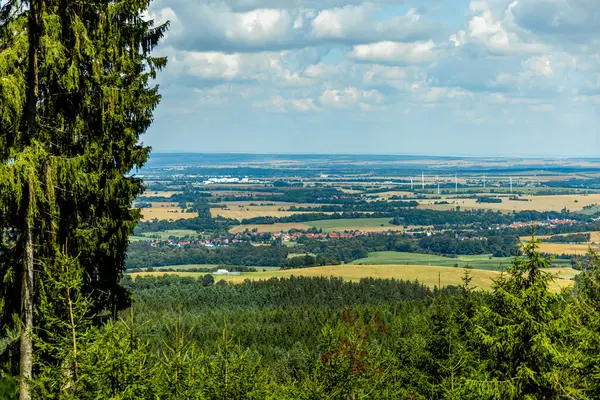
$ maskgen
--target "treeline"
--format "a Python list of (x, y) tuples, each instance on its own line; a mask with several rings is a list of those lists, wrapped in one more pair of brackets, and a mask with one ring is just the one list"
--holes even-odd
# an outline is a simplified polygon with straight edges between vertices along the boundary
[(519, 237), (502, 235), (504, 236), (493, 236), (474, 239), (475, 238), (456, 238), (448, 236), (437, 236), (425, 237), (419, 240), (419, 245), (421, 249), (434, 253), (450, 255), (470, 255), (491, 254), (495, 257), (511, 257), (518, 253), (520, 240)]
[(309, 188), (279, 188), (282, 192), (282, 194), (276, 194), (269, 196), (268, 200), (282, 202), (307, 203), (341, 204), (353, 204), (356, 200), (356, 196), (344, 193), (343, 191), (333, 188), (326, 187), (322, 188), (318, 187), (311, 187)]
[(504, 201), (500, 198), (496, 197), (489, 197), (486, 196), (482, 197), (477, 197), (476, 203), (501, 203)]
[(408, 207), (416, 207), (420, 204), (416, 201), (396, 201), (392, 202), (379, 200), (370, 202), (364, 201), (357, 201), (351, 204), (339, 205), (326, 205), (315, 207), (314, 206), (308, 207), (299, 207), (293, 206), (289, 208), (290, 211), (311, 212), (316, 213), (333, 212), (337, 213), (346, 212), (355, 212), (359, 211), (364, 212), (392, 212), (399, 208)]
[[(257, 272), (257, 269), (252, 267), (235, 265), (220, 265), (217, 267), (202, 267), (184, 268), (186, 269), (178, 268), (158, 268), (156, 269), (152, 267), (146, 268), (143, 271), (148, 272), (186, 272), (190, 273), (193, 272), (198, 273), (198, 272), (211, 274), (216, 272), (221, 269), (225, 269), (230, 272), (241, 272), (239, 273)], [(143, 270), (138, 268), (128, 269), (128, 273), (137, 273)]]
[(241, 221), (242, 225), (262, 224), (265, 225), (279, 223), (285, 223), (306, 222), (324, 220), (349, 219), (378, 218), (391, 218), (394, 213), (392, 212), (374, 212), (370, 213), (356, 212), (347, 212), (337, 213), (338, 212), (332, 214), (324, 213), (299, 213), (284, 217), (276, 217), (266, 216), (262, 217), (246, 218)]
[(243, 219), (241, 223), (245, 225), (250, 224), (266, 224), (304, 222), (323, 220), (371, 218), (391, 218), (390, 223), (397, 225), (414, 225), (443, 227), (448, 225), (461, 226), (471, 226), (485, 228), (496, 225), (509, 224), (516, 222), (542, 221), (552, 219), (571, 219), (577, 221), (588, 221), (590, 217), (582, 214), (572, 213), (566, 210), (559, 212), (542, 212), (525, 210), (516, 213), (508, 214), (490, 210), (471, 210), (467, 211), (453, 210), (448, 211), (412, 208), (408, 207), (395, 207), (392, 202), (387, 211), (367, 213), (361, 212), (336, 212), (332, 214), (320, 213), (306, 213), (296, 214), (285, 217), (260, 217)]
[[(535, 229), (536, 235), (550, 235), (570, 233), (574, 233), (596, 231), (600, 230), (600, 222), (581, 222), (576, 224), (567, 224), (557, 225), (552, 227), (548, 226), (536, 226)], [(531, 236), (531, 227), (523, 227), (523, 228), (504, 230), (500, 233), (511, 233), (518, 236)]]
[(254, 246), (250, 244), (240, 244), (210, 249), (203, 246), (177, 247), (166, 246), (160, 247), (153, 247), (147, 242), (130, 243), (127, 255), (126, 264), (128, 268), (140, 268), (166, 266), (171, 265), (204, 264), (255, 266), (281, 266), (291, 251), (285, 246)]
[(598, 178), (585, 179), (573, 178), (573, 179), (544, 182), (546, 186), (556, 188), (581, 188), (600, 189), (600, 179)]
[[(351, 262), (368, 256), (370, 252), (389, 251), (449, 255), (492, 254), (497, 257), (513, 256), (519, 252), (519, 237), (509, 235), (496, 236), (488, 232), (482, 237), (457, 237), (453, 234), (415, 237), (405, 236), (369, 235), (352, 238), (329, 240), (316, 240), (302, 237), (297, 241), (302, 247), (288, 247), (276, 242), (269, 246), (253, 246), (247, 243), (230, 245), (225, 247), (209, 248), (200, 245), (185, 247), (162, 246), (154, 247), (146, 242), (131, 243), (128, 250), (126, 263), (128, 268), (140, 268), (194, 264), (220, 264), (254, 266), (271, 266), (287, 268), (306, 267), (321, 265), (334, 265)], [(299, 251), (313, 256), (288, 259), (290, 254), (297, 254)]]
[(591, 238), (591, 233), (578, 233), (577, 234), (559, 235), (555, 235), (549, 238), (545, 238), (541, 240), (544, 242), (553, 243), (588, 243)]
[(139, 199), (146, 202), (155, 202), (192, 203), (198, 200), (198, 198), (208, 198), (212, 197), (212, 193), (205, 191), (194, 191), (186, 190), (181, 193), (174, 193), (169, 197), (145, 195)]
[(485, 228), (494, 225), (509, 224), (517, 222), (542, 221), (552, 219), (570, 219), (578, 221), (588, 221), (590, 217), (582, 214), (572, 213), (567, 210), (559, 212), (542, 212), (526, 210), (509, 214), (489, 210), (447, 211), (420, 209), (402, 209), (398, 210), (391, 223), (397, 225), (432, 225), (436, 226), (451, 225), (474, 225)]

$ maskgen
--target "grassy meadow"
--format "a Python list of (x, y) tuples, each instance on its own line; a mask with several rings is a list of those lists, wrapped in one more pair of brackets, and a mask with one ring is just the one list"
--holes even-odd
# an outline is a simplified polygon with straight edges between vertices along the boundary
[[(490, 270), (496, 271), (509, 265), (513, 259), (512, 257), (495, 258), (488, 255), (462, 255), (455, 258), (433, 255), (414, 253), (410, 253), (387, 251), (379, 252), (370, 253), (368, 257), (353, 261), (351, 265), (392, 265), (399, 264), (410, 265), (433, 266), (453, 267), (457, 264), (459, 269), (467, 267), (471, 267), (475, 269)], [(554, 260), (552, 264), (558, 267), (569, 266), (568, 260)]]
[(324, 220), (296, 223), (255, 224), (241, 225), (234, 227), (229, 231), (233, 233), (256, 229), (260, 232), (276, 232), (287, 231), (291, 229), (307, 230), (312, 227), (319, 229), (323, 229), (324, 232), (336, 232), (353, 231), (357, 230), (367, 232), (376, 232), (397, 231), (404, 230), (403, 226), (390, 225), (391, 218), (360, 218), (358, 219), (340, 219)]
[(167, 240), (171, 237), (182, 238), (189, 236), (195, 237), (199, 236), (197, 232), (193, 230), (179, 229), (181, 230), (169, 230), (157, 232), (149, 232), (144, 234), (144, 236), (130, 236), (130, 241), (140, 241), (158, 239), (163, 240)]

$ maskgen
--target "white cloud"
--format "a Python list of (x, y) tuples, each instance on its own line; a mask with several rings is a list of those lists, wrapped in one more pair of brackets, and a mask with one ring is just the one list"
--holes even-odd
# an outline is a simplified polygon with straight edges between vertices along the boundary
[(290, 16), (286, 10), (272, 9), (258, 9), (243, 13), (232, 13), (230, 17), (231, 19), (224, 33), (226, 37), (230, 40), (252, 43), (258, 43), (267, 42), (276, 38), (280, 37), (288, 31), (291, 25), (291, 21)]
[(497, 18), (491, 10), (487, 1), (472, 1), (470, 5), (470, 11), (474, 14), (468, 22), (465, 30), (458, 31), (450, 36), (449, 40), (455, 47), (459, 47), (470, 44), (476, 44), (482, 46), (493, 55), (507, 55), (530, 54), (540, 53), (548, 49), (541, 43), (533, 41), (526, 41), (520, 35), (521, 33), (517, 28), (513, 21), (512, 9), (519, 3), (516, 1), (508, 5), (502, 19)]
[(340, 39), (345, 37), (357, 26), (363, 25), (368, 22), (369, 9), (365, 6), (348, 6), (341, 8), (322, 10), (312, 22), (312, 35), (317, 38), (335, 38)]
[(372, 15), (376, 8), (370, 3), (364, 3), (357, 6), (350, 5), (345, 7), (321, 10), (311, 23), (311, 37), (319, 39), (338, 40), (348, 41), (356, 43), (364, 43), (387, 40), (398, 41), (409, 41), (427, 39), (431, 38), (439, 28), (438, 24), (422, 19), (415, 9), (413, 8), (403, 15), (399, 16), (393, 16), (387, 19), (381, 20), (374, 19)]
[(549, 95), (556, 95), (565, 92), (577, 92), (582, 86), (579, 76), (577, 59), (570, 55), (565, 53), (556, 52), (527, 58), (520, 63), (520, 69), (510, 73), (506, 72), (499, 73), (495, 78), (487, 83), (489, 88), (499, 88), (513, 91), (517, 90), (530, 96), (534, 96), (545, 97)]
[(433, 62), (436, 58), (437, 50), (435, 43), (433, 41), (409, 43), (386, 41), (356, 46), (347, 54), (348, 58), (358, 61), (388, 64), (424, 64)]
[(356, 88), (348, 88), (343, 90), (327, 90), (321, 95), (320, 99), (320, 103), (323, 105), (335, 108), (348, 108), (352, 107), (356, 105), (360, 97), (359, 92)]
[(424, 100), (430, 102), (434, 102), (438, 101), (443, 98), (456, 100), (470, 98), (472, 97), (472, 94), (464, 90), (457, 88), (447, 88), (433, 87), (426, 92), (423, 96)]
[(248, 69), (241, 70), (242, 65), (246, 58), (239, 54), (227, 54), (219, 52), (187, 52), (183, 54), (183, 61), (187, 68), (187, 72), (191, 75), (199, 78), (213, 80), (231, 80), (245, 78), (251, 78)]
[(186, 2), (170, 0), (173, 4), (172, 8), (168, 8), (170, 19), (175, 18), (182, 27), (185, 35), (179, 35), (170, 43), (175, 47), (192, 51), (242, 51), (279, 49), (287, 47), (297, 39), (300, 28), (296, 28), (298, 20), (302, 16), (300, 11), (275, 8), (258, 8), (245, 11), (234, 11), (227, 4), (216, 2)]
[(276, 95), (266, 100), (253, 102), (253, 106), (256, 108), (264, 109), (269, 112), (283, 113), (288, 112), (297, 112), (304, 113), (312, 111), (320, 111), (319, 107), (315, 105), (312, 98), (290, 99), (284, 99), (281, 95)]
[(304, 76), (309, 78), (322, 79), (333, 77), (340, 74), (344, 72), (342, 67), (338, 65), (334, 65), (321, 63), (309, 65), (304, 71)]
[[(312, 9), (298, 6), (277, 6), (266, 1), (253, 7), (235, 8), (223, 1), (189, 2), (181, 0), (163, 0), (151, 11), (163, 20), (169, 19), (178, 26), (177, 31), (182, 33), (171, 44), (179, 49), (194, 51), (264, 51), (306, 47), (333, 41), (342, 41), (353, 44), (385, 40), (405, 41), (424, 40), (431, 38), (439, 29), (439, 23), (424, 19), (413, 8), (403, 15), (394, 16), (381, 20), (374, 17), (374, 13), (379, 10), (372, 2), (341, 7)], [(170, 7), (158, 8), (162, 3)]]
[(221, 81), (254, 81), (269, 82), (279, 86), (300, 87), (310, 85), (312, 80), (302, 76), (299, 72), (286, 67), (282, 60), (287, 53), (268, 52), (258, 53), (239, 53), (207, 52), (182, 52), (176, 54), (175, 62), (179, 64), (178, 75), (186, 75), (204, 80)]
[(553, 75), (554, 71), (551, 56), (545, 55), (544, 56), (534, 57), (527, 60), (523, 63), (523, 68), (531, 74), (537, 76), (543, 76), (549, 78)]
[(155, 10), (149, 10), (144, 17), (145, 20), (151, 20), (154, 22), (154, 26), (159, 26), (165, 23), (169, 22), (169, 28), (165, 35), (163, 39), (165, 41), (171, 38), (176, 37), (182, 34), (184, 30), (181, 22), (173, 9), (169, 7), (159, 9)]
[[(502, 112), (510, 112), (513, 119), (546, 120), (554, 113), (561, 114), (574, 105), (582, 109), (594, 109), (600, 102), (600, 36), (592, 34), (596, 0), (473, 0), (461, 10), (450, 12), (457, 4), (448, 0), (426, 0), (427, 6), (417, 0), (347, 0), (210, 0), (194, 2), (183, 0), (156, 0), (148, 17), (160, 23), (170, 19), (171, 27), (165, 42), (157, 50), (157, 55), (169, 56), (168, 68), (158, 78), (165, 100), (163, 107), (170, 112), (214, 111), (219, 109), (240, 116), (249, 105), (268, 112), (308, 114), (319, 111), (319, 118), (329, 124), (327, 114), (343, 109), (355, 115), (381, 110), (417, 110), (434, 109), (431, 114), (470, 124), (506, 123)], [(450, 27), (458, 23), (452, 18), (464, 16), (461, 28), (451, 35)], [(432, 19), (440, 21), (439, 33), (434, 32)], [(394, 119), (399, 112), (389, 112), (389, 118)], [(591, 26), (575, 27), (587, 23)]]
[(392, 108), (391, 107), (387, 105), (376, 105), (363, 102), (359, 103), (359, 109), (364, 113), (370, 112), (373, 111), (388, 111)]
[(338, 109), (347, 109), (356, 107), (359, 103), (370, 104), (381, 104), (383, 101), (383, 96), (376, 90), (365, 91), (352, 87), (341, 90), (327, 90), (322, 93), (319, 99), (320, 103), (325, 106)]
[(311, 98), (308, 98), (304, 99), (292, 99), (291, 101), (291, 105), (298, 111), (303, 112), (314, 111), (318, 111), (319, 109), (314, 103), (313, 99)]

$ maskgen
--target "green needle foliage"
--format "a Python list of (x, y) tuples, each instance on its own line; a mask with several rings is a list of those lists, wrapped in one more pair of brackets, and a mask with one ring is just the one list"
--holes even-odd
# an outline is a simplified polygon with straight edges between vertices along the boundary
[(577, 391), (574, 387), (574, 377), (571, 373), (571, 365), (575, 361), (565, 349), (563, 338), (564, 322), (561, 318), (565, 300), (561, 295), (549, 292), (549, 287), (554, 277), (542, 269), (550, 267), (551, 258), (543, 258), (538, 249), (538, 242), (534, 238), (523, 247), (524, 258), (515, 258), (513, 263), (508, 269), (508, 274), (495, 282), (494, 289), (487, 303), (482, 306), (475, 317), (474, 338), (481, 344), (477, 347), (484, 359), (480, 373), (483, 378), (469, 383), (469, 388), (477, 392), (481, 398), (509, 398), (518, 399), (565, 398), (576, 395)]
[(128, 174), (147, 161), (150, 149), (139, 142), (152, 120), (152, 114), (160, 99), (157, 87), (150, 84), (158, 71), (166, 65), (166, 59), (150, 55), (167, 29), (167, 24), (156, 26), (142, 17), (151, 2), (144, 0), (103, 1), (72, 0), (4, 1), (0, 13), (0, 270), (1, 326), (11, 324), (16, 314), (24, 324), (21, 341), (21, 373), (27, 380), (31, 370), (30, 361), (32, 326), (42, 322), (34, 319), (34, 311), (40, 304), (42, 265), (59, 260), (60, 249), (67, 248), (65, 256), (75, 257), (85, 270), (82, 294), (95, 294), (89, 312), (124, 308), (128, 302), (128, 294), (120, 285), (128, 239), (140, 217), (139, 210), (131, 210), (131, 203), (142, 191), (142, 181)]
[[(45, 264), (39, 307), (41, 326), (36, 329), (35, 354), (35, 374), (32, 384), (34, 399), (327, 399), (598, 399), (600, 308), (597, 303), (600, 285), (599, 258), (592, 253), (593, 265), (581, 275), (573, 288), (557, 294), (548, 289), (553, 276), (544, 270), (550, 260), (541, 256), (533, 239), (489, 293), (475, 290), (466, 271), (463, 286), (432, 291), (416, 283), (367, 279), (356, 283), (324, 278), (299, 278), (207, 287), (201, 278), (149, 278), (129, 283), (136, 294), (135, 307), (101, 325), (92, 324), (90, 297), (84, 293), (85, 271), (74, 258), (60, 252), (54, 262)], [(16, 393), (9, 378), (0, 381), (9, 395)]]

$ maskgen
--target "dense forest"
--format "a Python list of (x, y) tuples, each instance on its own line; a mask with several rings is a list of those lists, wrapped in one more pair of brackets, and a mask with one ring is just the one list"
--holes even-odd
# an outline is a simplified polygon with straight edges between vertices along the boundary
[[(598, 398), (600, 391), (597, 369), (600, 346), (600, 258), (594, 254), (595, 264), (579, 276), (573, 288), (557, 293), (550, 289), (553, 276), (544, 271), (550, 260), (539, 255), (536, 242), (530, 242), (489, 293), (474, 288), (467, 270), (461, 286), (431, 289), (416, 282), (368, 279), (353, 282), (324, 278), (273, 279), (234, 285), (171, 276), (125, 279), (122, 284), (133, 292), (133, 307), (98, 326), (83, 318), (74, 331), (70, 328), (68, 308), (56, 308), (57, 304), (69, 305), (66, 288), (79, 300), (72, 303), (74, 315), (84, 315), (90, 299), (79, 295), (78, 274), (62, 274), (47, 281), (42, 294), (53, 303), (40, 303), (55, 334), (36, 342), (38, 372), (31, 387), (37, 398), (182, 399), (446, 399)], [(64, 375), (64, 360), (76, 360), (75, 378)], [(0, 386), (10, 400), (14, 381), (5, 375)]]

